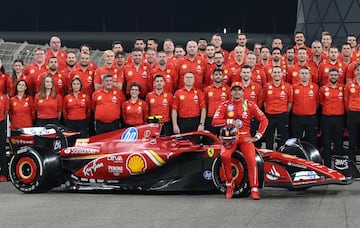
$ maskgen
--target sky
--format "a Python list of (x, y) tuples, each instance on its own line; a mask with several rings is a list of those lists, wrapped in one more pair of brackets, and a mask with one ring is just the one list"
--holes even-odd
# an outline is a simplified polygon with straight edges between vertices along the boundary
[(290, 34), (294, 32), (296, 22), (297, 0), (251, 0), (247, 1), (233, 0), (212, 1), (196, 1), (184, 0), (166, 1), (162, 0), (142, 1), (112, 1), (102, 0), (94, 4), (89, 1), (77, 1), (73, 0), (53, 1), (34, 0), (21, 3), (17, 1), (2, 1), (2, 12), (0, 16), (0, 31), (36, 31), (109, 32), (222, 32), (225, 26), (228, 32), (236, 32), (240, 29), (247, 33), (269, 33)]

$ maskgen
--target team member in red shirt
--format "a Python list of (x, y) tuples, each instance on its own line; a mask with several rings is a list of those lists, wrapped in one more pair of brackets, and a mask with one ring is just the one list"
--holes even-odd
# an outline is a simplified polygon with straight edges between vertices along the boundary
[(150, 74), (151, 81), (152, 81), (149, 87), (149, 89), (154, 89), (154, 87), (153, 83), (156, 75), (163, 75), (165, 81), (164, 90), (169, 92), (172, 94), (177, 86), (178, 80), (177, 72), (176, 71), (176, 67), (173, 65), (168, 63), (168, 59), (166, 58), (166, 54), (164, 51), (160, 51), (157, 56), (158, 60), (158, 63), (156, 67), (152, 69), (151, 73)]
[(121, 105), (125, 100), (125, 95), (124, 97), (123, 91), (115, 87), (114, 86), (113, 76), (110, 74), (106, 74), (102, 76), (102, 82), (103, 88), (97, 90), (93, 93), (92, 98), (92, 103), (91, 107), (94, 112), (95, 124), (95, 133), (99, 134), (115, 130), (120, 129)]
[(319, 93), (319, 98), (322, 109), (321, 124), (322, 133), (323, 149), (323, 154), (324, 164), (330, 168), (330, 165), (332, 150), (331, 144), (334, 143), (335, 147), (333, 149), (339, 152), (342, 152), (343, 136), (344, 130), (345, 116), (344, 93), (344, 86), (338, 81), (339, 77), (339, 73), (338, 69), (334, 68), (330, 68), (328, 74), (329, 82), (321, 87)]
[(5, 68), (3, 64), (2, 58), (0, 58), (0, 94), (7, 94), (9, 89), (8, 88), (8, 84), (10, 83), (8, 83), (10, 79), (10, 76), (5, 72)]
[(28, 88), (30, 92), (30, 95), (34, 96), (37, 92), (35, 86), (38, 82), (41, 83), (41, 81), (39, 77), (41, 73), (46, 72), (48, 67), (46, 63), (45, 62), (45, 51), (43, 48), (39, 47), (34, 50), (34, 62), (29, 64), (25, 67), (23, 72), (24, 76), (29, 78), (30, 82), (28, 85), (29, 86)]
[(71, 130), (77, 132), (81, 132), (80, 137), (89, 137), (88, 128), (88, 122), (90, 115), (91, 108), (91, 104), (90, 97), (86, 93), (82, 92), (82, 83), (80, 77), (74, 77), (71, 82), (69, 94), (64, 97), (63, 106), (63, 116), (65, 121), (65, 125)]
[(91, 98), (92, 94), (94, 90), (94, 86), (93, 82), (94, 72), (90, 66), (90, 55), (87, 53), (80, 53), (80, 58), (75, 70), (70, 72), (69, 80), (70, 84), (71, 82), (74, 77), (79, 77), (81, 81), (82, 86), (81, 90), (85, 93)]
[(165, 81), (164, 76), (160, 74), (156, 74), (154, 77), (154, 89), (153, 91), (148, 93), (146, 97), (146, 103), (148, 104), (149, 110), (149, 115), (152, 116), (162, 116), (161, 120), (159, 121), (163, 124), (162, 127), (161, 135), (171, 135), (172, 133), (172, 127), (170, 117), (170, 112), (172, 103), (172, 99), (173, 95), (169, 92), (164, 89), (165, 87)]
[(30, 82), (31, 84), (30, 78), (27, 76), (26, 76), (23, 74), (24, 64), (22, 59), (15, 59), (13, 63), (13, 72), (11, 76), (11, 77), (7, 78), (9, 79), (7, 84), (8, 92), (9, 97), (13, 97), (16, 92), (16, 86), (17, 82), (21, 80), (25, 80), (28, 86)]
[(133, 83), (138, 83), (141, 87), (141, 91), (139, 96), (141, 99), (145, 99), (146, 94), (150, 91), (149, 85), (150, 76), (150, 69), (142, 60), (142, 49), (137, 48), (133, 48), (131, 56), (132, 56), (132, 62), (128, 63), (124, 68), (124, 74), (126, 87), (126, 91), (125, 93), (127, 98), (131, 97), (130, 92), (130, 85)]
[(299, 48), (297, 55), (297, 61), (294, 66), (288, 69), (287, 74), (287, 79), (286, 77), (287, 82), (291, 84), (292, 85), (299, 84), (300, 82), (300, 69), (304, 66), (308, 67), (310, 71), (310, 78), (309, 80), (315, 83), (318, 83), (318, 71), (316, 67), (308, 62), (307, 59), (308, 59), (306, 49), (304, 48)]
[(197, 55), (197, 45), (196, 41), (190, 40), (192, 41), (188, 41), (186, 47), (187, 55), (177, 61), (178, 83), (178, 87), (179, 89), (184, 87), (184, 81), (185, 73), (190, 72), (194, 73), (195, 80), (194, 84), (194, 88), (202, 90), (203, 89), (203, 85), (206, 69), (206, 62), (202, 57)]
[(355, 78), (352, 82), (348, 82), (345, 86), (344, 95), (345, 108), (347, 112), (347, 127), (349, 134), (349, 157), (352, 161), (356, 162), (355, 149), (358, 144), (358, 140), (360, 135), (360, 63), (356, 63), (354, 69)]
[(0, 182), (6, 182), (7, 180), (8, 170), (8, 166), (6, 152), (5, 148), (6, 146), (6, 140), (7, 134), (6, 136), (7, 122), (7, 117), (9, 109), (9, 100), (6, 94), (2, 93), (0, 93), (0, 169), (1, 167), (0, 174)]
[(55, 36), (54, 36), (50, 38), (49, 44), (50, 48), (46, 53), (46, 55), (45, 62), (49, 62), (47, 61), (52, 57), (58, 58), (57, 59), (59, 64), (58, 68), (60, 72), (61, 71), (66, 68), (66, 59), (67, 55), (66, 51), (61, 48), (61, 41), (59, 37)]
[(319, 81), (320, 85), (326, 85), (329, 81), (328, 73), (330, 72), (329, 68), (334, 68), (338, 70), (339, 76), (338, 82), (341, 84), (345, 84), (345, 77), (347, 69), (347, 65), (345, 63), (338, 60), (339, 53), (337, 47), (331, 46), (329, 52), (329, 60), (326, 62), (320, 63), (318, 71), (319, 71), (318, 76), (319, 74)]
[[(231, 86), (231, 99), (221, 104), (215, 112), (212, 122), (213, 126), (218, 127), (229, 125), (233, 125), (240, 129), (238, 130), (239, 138), (229, 147), (225, 147), (224, 151), (221, 155), (221, 159), (225, 170), (226, 182), (227, 189), (226, 196), (227, 199), (232, 198), (234, 187), (232, 172), (231, 158), (236, 149), (238, 149), (243, 153), (247, 166), (248, 176), (251, 189), (251, 195), (252, 199), (256, 200), (260, 199), (258, 187), (258, 175), (255, 157), (255, 147), (253, 143), (259, 140), (264, 133), (268, 123), (268, 121), (265, 115), (256, 104), (243, 98), (244, 92), (243, 85), (239, 82), (234, 82)], [(260, 123), (259, 127), (255, 136), (251, 138), (250, 129), (250, 122), (252, 118), (257, 119)]]
[(275, 129), (277, 129), (277, 132), (281, 135), (281, 139), (278, 147), (284, 144), (289, 135), (288, 129), (289, 121), (289, 113), (291, 109), (293, 100), (293, 92), (292, 88), (290, 84), (282, 81), (282, 77), (283, 73), (281, 67), (275, 66), (272, 70), (273, 81), (265, 84), (264, 89), (264, 104), (265, 112), (269, 121), (269, 125), (266, 131), (265, 136), (266, 148), (273, 149)]
[(129, 85), (130, 93), (130, 97), (127, 101), (122, 104), (122, 113), (125, 126), (123, 127), (128, 127), (140, 125), (147, 123), (148, 113), (148, 106), (146, 102), (140, 98), (139, 99), (139, 95), (141, 92), (141, 86), (137, 83), (133, 83)]
[(54, 124), (59, 125), (62, 111), (62, 96), (56, 93), (56, 90), (54, 84), (54, 80), (52, 75), (48, 75), (43, 78), (39, 93), (35, 95), (34, 103), (37, 116), (36, 123), (35, 121), (36, 126), (44, 126), (47, 124)]
[(11, 123), (11, 135), (17, 135), (20, 133), (16, 131), (17, 128), (28, 127), (32, 126), (35, 119), (35, 114), (34, 101), (33, 97), (29, 95), (29, 91), (25, 80), (20, 80), (15, 84), (16, 90), (14, 96), (10, 98), (10, 109), (9, 111)]
[(317, 146), (316, 136), (318, 123), (317, 118), (317, 110), (319, 103), (319, 88), (317, 84), (310, 81), (310, 71), (308, 67), (302, 66), (299, 71), (299, 75), (300, 83), (293, 86), (293, 103), (291, 121), (291, 136), (299, 139), (303, 139), (303, 133), (305, 132), (304, 140), (315, 146)]
[(48, 60), (48, 70), (39, 75), (37, 83), (35, 85), (36, 91), (39, 92), (43, 78), (48, 75), (52, 75), (54, 82), (54, 87), (56, 91), (56, 93), (62, 95), (60, 96), (64, 96), (67, 92), (68, 86), (67, 77), (60, 72), (58, 66), (58, 61), (56, 57), (50, 57)]
[(111, 50), (107, 50), (103, 52), (104, 65), (102, 66), (97, 68), (94, 75), (94, 86), (95, 90), (102, 88), (102, 79), (104, 75), (108, 74), (112, 75), (112, 76), (113, 82), (114, 80), (113, 86), (121, 90), (123, 88), (124, 80), (123, 73), (120, 69), (120, 68), (116, 66), (115, 61), (115, 55), (113, 51)]
[(256, 53), (251, 51), (246, 54), (246, 65), (250, 66), (251, 68), (251, 81), (252, 81), (259, 84), (262, 88), (267, 81), (266, 74), (264, 70), (259, 68), (257, 70), (256, 67)]
[(229, 99), (230, 97), (230, 87), (227, 85), (223, 83), (223, 73), (221, 69), (217, 68), (215, 68), (212, 75), (211, 79), (213, 82), (213, 84), (205, 88), (204, 91), (205, 101), (207, 105), (207, 114), (205, 122), (205, 129), (210, 131), (211, 132), (216, 135), (219, 135), (220, 128), (213, 127), (212, 124), (212, 120), (216, 110), (221, 103)]
[[(257, 82), (251, 81), (251, 77), (252, 73), (251, 67), (248, 65), (243, 65), (240, 72), (241, 80), (243, 86), (244, 92), (244, 96), (243, 94), (244, 99), (246, 99), (253, 102), (258, 105), (259, 109), (263, 107), (263, 97), (262, 88)], [(259, 126), (259, 122), (254, 118), (252, 120), (251, 118), (250, 131), (251, 135), (254, 136)], [(254, 144), (258, 147), (262, 146), (260, 141), (259, 141)]]
[(184, 81), (185, 87), (176, 91), (174, 95), (172, 107), (172, 114), (173, 132), (176, 134), (194, 131), (196, 130), (203, 131), (205, 126), (206, 110), (206, 106), (204, 97), (203, 92), (199, 89), (194, 88), (195, 77), (192, 72), (188, 72), (184, 74)]

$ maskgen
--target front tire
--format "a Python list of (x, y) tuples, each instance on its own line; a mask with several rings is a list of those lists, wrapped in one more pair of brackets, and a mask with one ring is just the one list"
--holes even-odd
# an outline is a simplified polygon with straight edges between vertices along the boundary
[(31, 193), (46, 192), (50, 190), (60, 184), (60, 160), (58, 155), (51, 151), (47, 150), (47, 148), (39, 147), (23, 147), (16, 151), (11, 158), (9, 165), (9, 173), (10, 179), (14, 186), (19, 190), (26, 193)]
[[(249, 194), (250, 188), (248, 177), (248, 173), (246, 163), (244, 158), (242, 154), (237, 150), (232, 156), (232, 168), (233, 180), (235, 184), (235, 188), (232, 196), (246, 196)], [(214, 161), (212, 166), (212, 170), (213, 182), (220, 192), (226, 193), (225, 174), (224, 168), (223, 168), (220, 155)]]

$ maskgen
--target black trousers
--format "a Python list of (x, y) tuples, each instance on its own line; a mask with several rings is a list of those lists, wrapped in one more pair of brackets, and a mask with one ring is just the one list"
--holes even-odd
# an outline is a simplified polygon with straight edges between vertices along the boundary
[(88, 127), (89, 125), (87, 120), (86, 119), (84, 120), (67, 120), (65, 124), (65, 125), (69, 130), (77, 132), (80, 132), (80, 137), (84, 138), (89, 136), (89, 132)]
[(95, 120), (95, 132), (96, 134), (100, 134), (116, 130), (120, 129), (120, 120), (118, 119), (111, 122), (109, 123), (105, 123), (98, 120)]
[(0, 121), (0, 170), (0, 175), (4, 175), (7, 176), (8, 172), (8, 163), (6, 153), (6, 149), (5, 151), (6, 145), (6, 124), (6, 120), (2, 120), (4, 121)]
[[(336, 151), (342, 155), (343, 151), (344, 124), (345, 116), (343, 115), (338, 115), (330, 116), (322, 115), (321, 119), (321, 123), (323, 147), (323, 154), (324, 164), (330, 168), (330, 164), (332, 151)], [(335, 144), (333, 148), (331, 147), (332, 143)]]
[(347, 127), (349, 134), (349, 158), (355, 162), (356, 162), (356, 151), (355, 153), (356, 148), (359, 144), (360, 140), (360, 112), (358, 111), (348, 111), (347, 118)]
[(308, 115), (304, 116), (294, 115), (294, 113), (291, 117), (291, 122), (290, 126), (291, 130), (291, 137), (297, 138), (305, 141), (311, 144), (316, 147), (317, 145), (317, 138), (316, 138), (318, 122), (317, 119), (317, 115)]
[(46, 119), (38, 119), (40, 118), (36, 119), (35, 126), (42, 127), (43, 127), (48, 124), (51, 124), (60, 125), (60, 120), (56, 118)]
[(198, 128), (200, 121), (200, 117), (186, 118), (180, 118), (179, 116), (178, 121), (178, 123), (180, 130), (181, 133), (191, 132), (192, 131), (196, 131)]
[(273, 149), (274, 139), (275, 130), (277, 130), (277, 133), (281, 135), (281, 138), (279, 144), (276, 149), (277, 149), (282, 145), (283, 145), (288, 138), (289, 136), (288, 126), (289, 122), (289, 116), (288, 112), (283, 112), (285, 113), (275, 114), (270, 114), (266, 113), (266, 115), (269, 121), (269, 123), (265, 133), (265, 137), (266, 147), (268, 149)]
[(213, 117), (207, 116), (205, 122), (205, 130), (207, 130), (214, 134), (214, 135), (219, 136), (220, 131), (221, 127), (213, 127), (212, 125), (212, 121)]

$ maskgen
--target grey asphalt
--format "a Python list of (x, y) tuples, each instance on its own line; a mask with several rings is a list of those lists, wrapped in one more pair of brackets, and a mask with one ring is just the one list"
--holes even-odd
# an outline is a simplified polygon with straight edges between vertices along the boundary
[(39, 228), (46, 227), (54, 228), (61, 227), (125, 227), (170, 228), (235, 227), (314, 227), (318, 228), (341, 227), (360, 227), (360, 182), (356, 182), (351, 185), (334, 185), (314, 187), (304, 191), (289, 191), (284, 189), (266, 188), (261, 190), (261, 201), (254, 201), (249, 198), (238, 198), (227, 201), (222, 194), (172, 194), (168, 195), (116, 193), (79, 193), (67, 192), (57, 189), (48, 193), (36, 194), (25, 194), (16, 190), (11, 183), (0, 183), (0, 228), (15, 227)]

